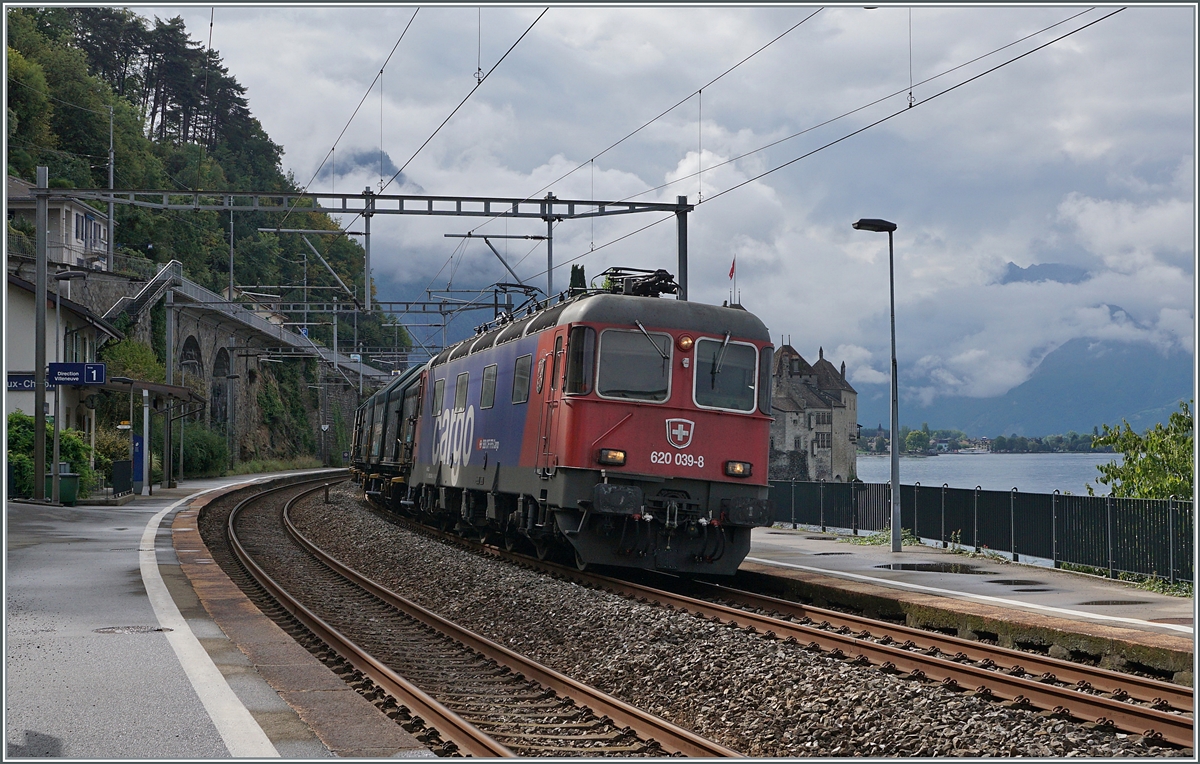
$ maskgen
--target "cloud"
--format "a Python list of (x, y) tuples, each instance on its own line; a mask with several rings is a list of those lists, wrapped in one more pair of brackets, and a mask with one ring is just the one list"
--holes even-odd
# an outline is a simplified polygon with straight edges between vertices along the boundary
[[(902, 397), (995, 396), (1026, 380), (1046, 354), (1074, 338), (1119, 339), (1193, 350), (1195, 325), (1194, 8), (1137, 6), (935, 99), (934, 94), (1108, 12), (1105, 8), (925, 84), (919, 83), (1082, 10), (1047, 6), (913, 8), (911, 52), (917, 107), (908, 110), (908, 8), (830, 7), (717, 81), (713, 79), (811, 12), (805, 8), (552, 8), (481, 87), (475, 88), (475, 67), (491, 68), (537, 16), (538, 8), (483, 7), (452, 7), (423, 7), (378, 84), (371, 85), (413, 11), (396, 7), (217, 7), (213, 41), (298, 180), (311, 177), (344, 127), (336, 171), (324, 170), (317, 183), (348, 190), (379, 183), (379, 146), (386, 152), (388, 177), (415, 156), (394, 192), (526, 198), (552, 191), (561, 199), (704, 200), (687, 216), (691, 299), (718, 304), (730, 296), (729, 266), (736, 255), (740, 300), (809, 358), (823, 345), (855, 385), (886, 390), (890, 355), (888, 237), (851, 229), (853, 219), (878, 216), (894, 221), (895, 321)], [(445, 233), (546, 234), (544, 221), (377, 215), (372, 222), (372, 259), (381, 299), (417, 299), (426, 287), (482, 288), (508, 275), (483, 243), (446, 239)], [(675, 218), (644, 214), (559, 222), (554, 228), (555, 283), (566, 284), (568, 262), (583, 263), (590, 277), (612, 265), (677, 269)], [(533, 240), (497, 239), (495, 243), (522, 278), (545, 285), (546, 246)], [(141, 15), (184, 16), (194, 37), (208, 29), (207, 7), (139, 8)], [(468, 101), (418, 155), (417, 150), (468, 93)], [(810, 156), (723, 195), (717, 194), (806, 154)], [(895, 111), (900, 115), (841, 142), (833, 142)], [(465, 317), (450, 324), (451, 340), (470, 329)]]

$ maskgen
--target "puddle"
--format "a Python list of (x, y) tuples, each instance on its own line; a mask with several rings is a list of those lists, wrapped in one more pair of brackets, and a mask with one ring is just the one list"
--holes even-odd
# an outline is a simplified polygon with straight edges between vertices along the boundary
[(1130, 600), (1097, 600), (1095, 601), (1089, 601), (1078, 604), (1085, 606), (1118, 606), (1133, 605), (1148, 604), (1148, 601)]
[(883, 569), (926, 572), (935, 572), (977, 575), (995, 575), (994, 572), (986, 571), (974, 566), (961, 563), (930, 562), (928, 563), (895, 563), (874, 566), (878, 568)]
[(1009, 586), (1038, 586), (1043, 584), (1043, 582), (1033, 580), (1015, 579), (997, 579), (990, 582), (992, 583)]
[(1020, 588), (1012, 590), (1015, 592), (1046, 592), (1053, 590), (1050, 588)]
[(822, 556), (843, 555), (848, 555), (852, 553), (846, 552), (824, 552), (822, 553), (814, 553), (813, 556)]

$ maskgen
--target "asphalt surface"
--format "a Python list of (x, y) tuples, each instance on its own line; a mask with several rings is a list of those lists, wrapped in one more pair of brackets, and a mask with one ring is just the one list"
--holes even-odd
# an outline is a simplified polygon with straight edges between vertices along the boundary
[[(13, 502), (6, 503), (6, 757), (129, 758), (205, 758), (230, 756), (230, 743), (217, 727), (160, 624), (143, 580), (139, 551), (146, 524), (167, 506), (192, 493), (260, 476), (187, 481), (184, 486), (118, 506), (59, 507)], [(263, 729), (270, 729), (277, 754), (290, 758), (328, 757), (330, 753), (265, 681), (245, 669), (246, 659), (204, 612), (180, 571), (171, 542), (171, 512), (154, 534), (158, 569), (183, 618), (240, 701)]]

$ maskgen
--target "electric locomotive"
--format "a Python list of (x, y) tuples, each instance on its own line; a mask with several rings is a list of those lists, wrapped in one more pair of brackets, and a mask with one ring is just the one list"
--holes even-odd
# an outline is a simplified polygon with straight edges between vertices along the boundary
[(751, 528), (772, 524), (767, 481), (773, 348), (765, 324), (744, 309), (659, 298), (679, 289), (668, 272), (610, 269), (605, 290), (578, 290), (558, 303), (537, 305), (521, 317), (504, 316), (420, 366), (408, 370), (365, 402), (356, 412), (352, 467), (368, 498), (378, 505), (460, 533), (492, 538), (508, 547), (529, 544), (542, 559), (556, 549), (574, 556), (576, 564), (633, 567), (689, 574), (733, 574), (749, 550)]

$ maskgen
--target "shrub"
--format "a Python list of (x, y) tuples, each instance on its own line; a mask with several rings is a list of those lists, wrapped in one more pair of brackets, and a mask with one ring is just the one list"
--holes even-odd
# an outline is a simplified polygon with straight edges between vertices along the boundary
[[(13, 469), (13, 485), (11, 489), (14, 495), (32, 496), (34, 492), (34, 418), (18, 410), (8, 415), (7, 458)], [(70, 462), (72, 470), (80, 475), (79, 493), (81, 497), (88, 495), (97, 484), (97, 476), (89, 465), (91, 449), (84, 440), (83, 433), (73, 429), (60, 430), (60, 461)], [(46, 473), (51, 475), (53, 451), (53, 428), (47, 422), (45, 442)]]

